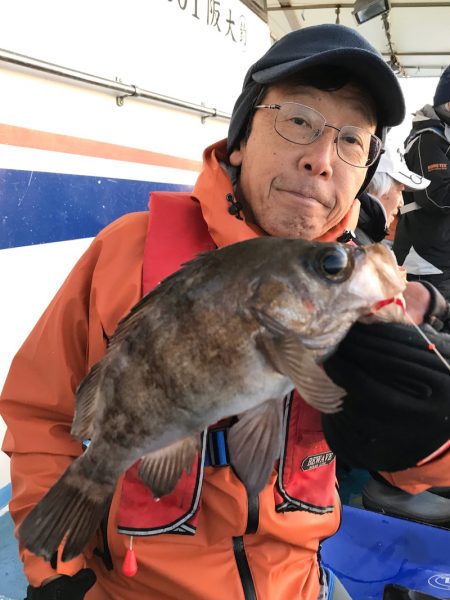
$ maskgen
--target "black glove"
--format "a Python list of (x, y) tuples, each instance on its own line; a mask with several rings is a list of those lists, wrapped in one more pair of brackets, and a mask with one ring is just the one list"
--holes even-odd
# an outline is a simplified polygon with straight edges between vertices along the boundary
[(439, 600), (437, 596), (432, 596), (428, 594), (421, 592), (412, 590), (408, 588), (395, 584), (387, 584), (384, 589), (383, 600)]
[(450, 305), (442, 294), (432, 284), (425, 280), (421, 280), (420, 283), (430, 292), (430, 305), (424, 317), (424, 322), (430, 325), (438, 331), (449, 333), (450, 331)]
[[(400, 324), (373, 324), (367, 325), (356, 323), (343, 340), (334, 354), (325, 361), (324, 366), (327, 373), (335, 382), (347, 391), (342, 412), (322, 415), (323, 430), (328, 443), (337, 456), (351, 466), (370, 470), (398, 471), (414, 466), (437, 450), (450, 439), (450, 372), (435, 354), (413, 326)], [(445, 358), (450, 362), (450, 335), (436, 332), (432, 327), (425, 325), (422, 330)]]
[(96, 582), (96, 575), (92, 570), (87, 568), (81, 570), (73, 576), (61, 576), (51, 581), (47, 584), (41, 587), (36, 587), (28, 586), (26, 600), (83, 600), (85, 595)]

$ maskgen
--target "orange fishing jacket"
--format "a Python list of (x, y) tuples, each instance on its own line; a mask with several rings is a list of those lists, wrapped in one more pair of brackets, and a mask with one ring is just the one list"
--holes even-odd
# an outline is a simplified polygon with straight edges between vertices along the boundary
[[(335, 492), (331, 509), (320, 513), (302, 509), (277, 513), (279, 488), (275, 470), (270, 482), (259, 496), (259, 507), (248, 501), (245, 489), (229, 467), (206, 467), (194, 535), (171, 533), (132, 538), (139, 569), (133, 578), (123, 577), (121, 567), (131, 536), (117, 533), (123, 478), (118, 486), (109, 511), (106, 531), (101, 531), (83, 555), (67, 563), (57, 561), (56, 572), (71, 575), (86, 565), (95, 570), (98, 582), (85, 598), (89, 600), (124, 600), (141, 597), (151, 600), (208, 599), (222, 600), (256, 598), (263, 600), (291, 599), (316, 600), (319, 589), (318, 550), (320, 541), (336, 532), (340, 519), (339, 500)], [(149, 213), (135, 213), (118, 220), (101, 232), (78, 262), (14, 359), (2, 393), (0, 408), (8, 427), (2, 449), (11, 456), (12, 498), (9, 509), (17, 525), (66, 468), (82, 451), (81, 444), (70, 436), (75, 390), (89, 368), (103, 356), (107, 342), (120, 320), (141, 297), (143, 288), (150, 288), (158, 279), (157, 269), (161, 265), (148, 250), (153, 239), (148, 236)], [(228, 214), (232, 184), (219, 162), (226, 159), (222, 142), (205, 152), (203, 171), (190, 198), (199, 208), (214, 246), (220, 246), (263, 234), (256, 226), (236, 219)], [(433, 485), (449, 485), (445, 475), (450, 465), (448, 453), (422, 467), (387, 476), (394, 483), (416, 493)], [(26, 574), (31, 584), (37, 586), (56, 571), (49, 563), (21, 548)], [(301, 426), (298, 414), (290, 420), (289, 430)], [(345, 226), (345, 221), (326, 237), (334, 239)], [(319, 422), (309, 413), (314, 429)], [(300, 411), (302, 406), (294, 403), (295, 410)]]

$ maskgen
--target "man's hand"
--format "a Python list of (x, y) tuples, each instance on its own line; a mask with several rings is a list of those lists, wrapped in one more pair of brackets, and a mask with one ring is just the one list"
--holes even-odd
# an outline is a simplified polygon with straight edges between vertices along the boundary
[[(396, 471), (412, 467), (442, 447), (450, 438), (450, 372), (437, 356), (428, 348), (428, 344), (412, 326), (401, 324), (377, 324), (365, 325), (357, 323), (352, 328), (335, 353), (324, 362), (325, 372), (347, 392), (341, 413), (322, 415), (324, 434), (331, 449), (349, 465), (372, 470)], [(443, 356), (450, 362), (450, 335), (439, 333), (429, 326), (420, 326)]]
[(60, 576), (53, 579), (41, 587), (36, 587), (28, 586), (26, 600), (83, 600), (86, 594), (96, 582), (96, 574), (90, 569), (82, 569), (75, 575), (71, 577), (67, 576)]
[(450, 332), (450, 306), (445, 298), (433, 285), (426, 281), (419, 282), (408, 282), (404, 295), (406, 305), (406, 309), (409, 315), (416, 324), (425, 323), (429, 324), (438, 331)]
[(403, 294), (406, 305), (406, 309), (409, 315), (416, 324), (423, 323), (425, 315), (426, 315), (430, 305), (430, 300), (431, 298), (429, 290), (419, 282), (407, 282), (407, 286)]

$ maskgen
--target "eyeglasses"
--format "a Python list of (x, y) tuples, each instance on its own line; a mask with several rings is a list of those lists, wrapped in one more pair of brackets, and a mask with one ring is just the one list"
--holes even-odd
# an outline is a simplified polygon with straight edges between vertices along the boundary
[(263, 104), (255, 106), (255, 109), (262, 108), (274, 109), (278, 111), (276, 115), (274, 126), (276, 132), (283, 138), (295, 144), (306, 145), (313, 143), (323, 134), (325, 126), (335, 130), (339, 133), (334, 141), (336, 145), (337, 153), (341, 160), (355, 167), (366, 168), (374, 164), (382, 151), (382, 142), (378, 137), (363, 129), (349, 125), (339, 128), (327, 123), (323, 115), (310, 107), (292, 102), (287, 102), (282, 104)]

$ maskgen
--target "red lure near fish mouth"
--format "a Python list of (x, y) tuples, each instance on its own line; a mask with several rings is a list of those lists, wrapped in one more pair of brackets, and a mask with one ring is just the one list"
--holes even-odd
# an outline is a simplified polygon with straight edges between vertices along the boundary
[(435, 344), (431, 342), (425, 333), (423, 332), (409, 315), (406, 308), (406, 304), (403, 297), (396, 296), (391, 298), (380, 301), (375, 304), (373, 308), (373, 312), (374, 314), (385, 307), (394, 304), (400, 307), (404, 314), (407, 321), (413, 326), (428, 345), (428, 349), (434, 352), (445, 366), (450, 370), (450, 365), (448, 362), (437, 349)]

